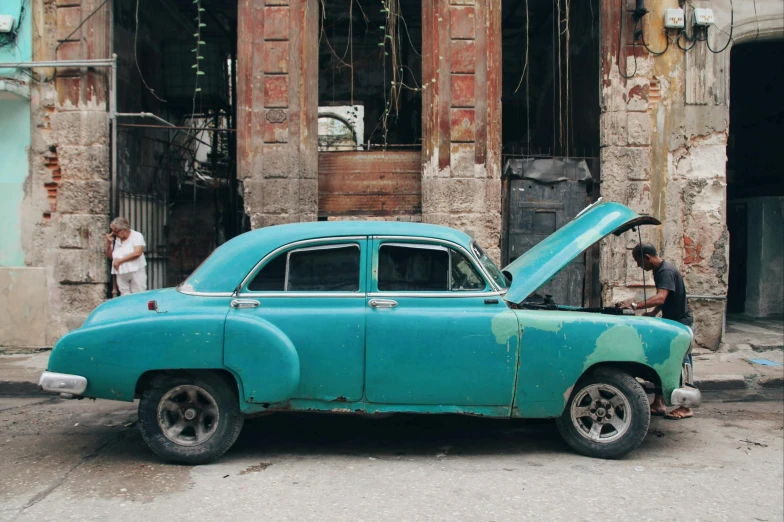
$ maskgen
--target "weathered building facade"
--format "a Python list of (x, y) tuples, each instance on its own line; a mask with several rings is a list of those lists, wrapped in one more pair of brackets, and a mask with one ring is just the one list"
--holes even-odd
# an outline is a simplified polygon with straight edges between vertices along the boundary
[[(226, 217), (239, 204), (252, 228), (317, 219), (400, 219), (449, 225), (469, 232), (499, 261), (511, 258), (506, 244), (514, 212), (501, 171), (509, 158), (586, 158), (595, 187), (584, 189), (586, 205), (598, 195), (660, 218), (663, 226), (642, 231), (684, 274), (696, 317), (699, 344), (719, 348), (730, 280), (730, 235), (728, 231), (728, 151), (734, 147), (730, 134), (730, 60), (734, 46), (784, 38), (784, 14), (779, 0), (692, 2), (685, 6), (689, 17), (694, 6), (712, 6), (716, 22), (703, 36), (689, 24), (684, 34), (663, 27), (664, 8), (680, 6), (678, 0), (646, 0), (644, 17), (626, 0), (526, 2), (519, 0), (402, 0), (362, 9), (362, 2), (309, 0), (223, 0), (206, 3), (207, 47), (225, 45), (228, 101), (207, 106), (196, 116), (196, 101), (178, 110), (158, 86), (168, 72), (163, 51), (173, 33), (182, 33), (180, 43), (191, 37), (192, 1), (165, 0), (160, 11), (142, 1), (26, 0), (37, 30), (31, 35), (33, 61), (106, 59), (117, 53), (116, 107), (112, 107), (111, 67), (31, 68), (35, 81), (15, 71), (15, 79), (29, 86), (32, 128), (23, 197), (16, 204), (17, 221), (2, 224), (18, 229), (23, 258), (2, 262), (0, 275), (28, 270), (41, 289), (30, 314), (0, 328), (0, 346), (45, 347), (79, 323), (108, 293), (109, 280), (103, 247), (110, 214), (122, 211), (118, 191), (137, 202), (153, 185), (180, 196), (186, 185), (193, 214), (215, 214), (213, 247), (243, 228)], [(154, 178), (178, 163), (167, 153), (198, 133), (140, 126), (139, 112), (150, 112), (187, 130), (206, 120), (228, 122), (196, 140), (217, 150), (219, 134), (227, 136), (227, 178), (198, 169), (185, 176), (165, 174), (163, 185)], [(643, 292), (643, 276), (628, 255), (634, 241), (610, 237), (599, 246), (596, 275), (602, 300), (607, 304)], [(196, 220), (180, 220), (176, 197), (159, 205), (149, 198), (136, 212), (145, 234), (160, 233), (160, 258), (174, 259), (175, 242)], [(761, 285), (770, 266), (747, 266), (746, 259), (736, 269), (748, 274), (743, 286), (746, 313), (781, 314), (780, 288)], [(752, 260), (774, 243), (781, 206), (750, 204), (760, 232), (749, 229), (749, 242), (738, 255)], [(347, 135), (326, 141), (322, 124), (326, 118), (346, 123)], [(159, 207), (170, 209), (159, 227), (140, 215)], [(0, 287), (0, 310), (11, 309), (12, 292)], [(24, 340), (12, 333), (23, 323), (39, 337)], [(135, 178), (144, 180), (134, 190), (117, 187)], [(560, 203), (552, 199), (534, 210), (555, 209)], [(381, 27), (376, 40), (368, 39), (370, 25)], [(122, 128), (121, 113), (138, 115)], [(187, 275), (189, 265), (180, 259), (178, 275)]]

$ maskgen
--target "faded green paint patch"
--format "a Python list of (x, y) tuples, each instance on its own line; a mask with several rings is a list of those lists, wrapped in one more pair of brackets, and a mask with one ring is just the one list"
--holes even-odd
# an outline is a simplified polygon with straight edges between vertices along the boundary
[(557, 333), (563, 328), (563, 321), (546, 313), (542, 313), (538, 314), (533, 314), (526, 316), (526, 329), (539, 330), (537, 331)]
[(587, 356), (582, 369), (584, 370), (599, 362), (619, 360), (632, 360), (647, 364), (647, 358), (643, 347), (642, 338), (636, 328), (628, 325), (616, 325), (603, 332), (596, 340), (595, 350)]
[(497, 343), (503, 345), (507, 345), (513, 337), (518, 336), (518, 323), (516, 315), (512, 312), (508, 310), (493, 317), (491, 324), (492, 333), (495, 337)]

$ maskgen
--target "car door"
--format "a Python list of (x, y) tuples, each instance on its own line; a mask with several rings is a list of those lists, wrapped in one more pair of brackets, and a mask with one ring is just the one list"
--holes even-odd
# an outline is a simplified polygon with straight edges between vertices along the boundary
[(373, 242), (373, 255), (366, 325), (366, 397), (372, 403), (420, 405), (491, 406), (511, 407), (518, 353), (517, 319), (496, 291), (485, 279), (467, 251), (458, 246), (436, 241), (406, 240), (395, 238), (375, 238)]
[[(366, 237), (353, 237), (303, 242), (281, 249), (264, 259), (235, 299), (227, 320), (224, 363), (242, 377), (248, 402), (270, 402), (269, 395), (277, 396), (277, 401), (289, 398), (358, 401), (363, 397), (366, 271), (368, 246)], [(298, 377), (298, 382), (289, 385), (290, 390), (286, 392), (286, 381)], [(268, 395), (251, 390), (271, 390)], [(253, 385), (245, 384), (246, 379), (252, 381)]]

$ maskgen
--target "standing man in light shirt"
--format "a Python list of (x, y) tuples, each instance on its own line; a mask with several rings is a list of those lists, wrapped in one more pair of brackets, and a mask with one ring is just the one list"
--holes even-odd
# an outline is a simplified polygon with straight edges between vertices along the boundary
[(116, 276), (117, 286), (121, 296), (129, 294), (142, 292), (147, 290), (147, 276), (145, 268), (147, 264), (144, 254), (145, 241), (142, 234), (130, 229), (130, 225), (127, 219), (123, 217), (117, 217), (110, 224), (111, 233), (106, 236), (107, 242), (106, 253), (108, 258), (112, 259), (112, 268), (111, 273)]

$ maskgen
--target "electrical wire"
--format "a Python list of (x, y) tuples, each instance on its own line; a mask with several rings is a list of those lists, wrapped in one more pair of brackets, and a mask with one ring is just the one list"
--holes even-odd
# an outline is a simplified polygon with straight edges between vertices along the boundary
[(733, 35), (734, 19), (734, 7), (733, 2), (734, 1), (730, 0), (731, 5), (731, 9), (730, 32), (726, 44), (719, 50), (715, 50), (711, 47), (710, 42), (708, 38), (708, 30), (706, 27), (706, 45), (711, 53), (718, 54), (726, 50), (730, 44), (733, 40), (732, 33)]
[[(645, 274), (644, 263), (641, 268), (642, 270), (642, 282), (644, 298), (644, 305), (643, 309), (647, 311), (647, 294), (646, 287)], [(642, 246), (641, 227), (637, 225), (637, 230), (638, 234), (640, 249), (640, 253), (642, 256)], [(643, 258), (644, 261), (644, 255)]]
[(647, 51), (652, 54), (657, 56), (662, 55), (668, 51), (670, 44), (670, 40), (669, 36), (666, 32), (666, 28), (665, 31), (666, 43), (665, 47), (662, 51), (658, 52), (650, 48), (645, 40), (644, 33), (642, 29), (642, 25), (641, 22), (638, 22), (639, 29), (641, 38), (642, 44)]
[[(689, 37), (685, 30), (681, 30), (678, 35), (676, 39), (676, 43), (679, 48), (684, 51), (688, 51), (692, 49), (696, 44), (696, 40)], [(693, 42), (691, 46), (687, 47), (683, 47), (680, 42), (682, 36), (686, 38), (687, 41)]]

